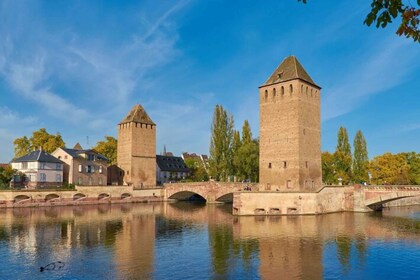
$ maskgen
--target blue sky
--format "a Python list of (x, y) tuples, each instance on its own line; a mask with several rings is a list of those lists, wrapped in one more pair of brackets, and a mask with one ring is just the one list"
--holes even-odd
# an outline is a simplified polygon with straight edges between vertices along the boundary
[(157, 126), (157, 154), (166, 144), (167, 149), (178, 155), (182, 152), (208, 153), (211, 120), (215, 104), (221, 104), (234, 115), (236, 128), (240, 129), (245, 118), (250, 121), (254, 136), (258, 136), (259, 124), (258, 86), (262, 84), (286, 56), (295, 55), (315, 82), (322, 87), (322, 150), (334, 151), (338, 126), (346, 126), (352, 143), (356, 130), (361, 129), (367, 140), (370, 158), (385, 152), (420, 151), (420, 44), (395, 35), (395, 24), (386, 29), (378, 29), (361, 24), (369, 9), (369, 1), (310, 1), (306, 6), (294, 0), (274, 1), (225, 1), (219, 0), (141, 1), (0, 1), (0, 162), (10, 161), (13, 156), (13, 140), (45, 126), (50, 133), (60, 132), (69, 148), (79, 141), (83, 147), (93, 146), (106, 135), (116, 136), (118, 123), (136, 103), (141, 103)]

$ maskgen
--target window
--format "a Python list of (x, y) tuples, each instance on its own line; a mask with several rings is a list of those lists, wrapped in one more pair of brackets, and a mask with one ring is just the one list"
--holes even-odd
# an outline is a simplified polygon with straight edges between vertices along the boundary
[(292, 93), (293, 91), (293, 87), (290, 83), (289, 88), (289, 92)]
[[(36, 162), (29, 162), (28, 165), (28, 169), (35, 169), (36, 167)], [(25, 162), (23, 165), (23, 169), (27, 169), (25, 167)]]
[(91, 177), (89, 177), (89, 185), (93, 185), (93, 178)]
[(277, 89), (273, 88), (273, 98), (277, 97), (276, 96), (276, 90)]
[(95, 166), (91, 166), (91, 173), (95, 173)]
[(80, 164), (79, 163), (78, 170), (79, 172), (83, 172), (83, 166)]
[(272, 168), (272, 164), (271, 161), (268, 165), (268, 168), (271, 169)]
[(58, 163), (56, 163), (56, 170), (61, 170), (62, 168), (62, 164)]
[(283, 167), (286, 168), (287, 168), (287, 161), (283, 161)]
[(265, 90), (265, 100), (267, 100), (268, 96), (268, 92), (269, 91)]
[(103, 184), (103, 180), (102, 177), (99, 177), (98, 180), (98, 184), (101, 185)]
[(46, 163), (45, 162), (41, 162), (40, 165), (40, 169), (46, 169)]
[(83, 184), (83, 181), (81, 177), (78, 177), (78, 184), (81, 185)]
[(56, 174), (56, 182), (62, 182), (62, 178), (61, 174)]
[(86, 165), (85, 168), (85, 172), (88, 173), (90, 172), (90, 166)]
[(284, 96), (284, 87), (282, 85), (281, 90), (281, 95)]
[(99, 166), (99, 173), (103, 173), (103, 167), (101, 166)]
[(40, 173), (40, 182), (46, 182), (46, 174), (44, 173)]
[(306, 168), (308, 168), (308, 161), (306, 161), (305, 164)]
[(303, 93), (303, 85), (301, 85), (301, 91), (299, 92)]
[(94, 161), (95, 159), (95, 155), (91, 154), (88, 154), (87, 156), (89, 161)]
[(68, 156), (66, 155), (65, 154), (64, 159), (68, 159)]
[(36, 181), (36, 176), (32, 174), (30, 175), (29, 176), (29, 181), (34, 182)]

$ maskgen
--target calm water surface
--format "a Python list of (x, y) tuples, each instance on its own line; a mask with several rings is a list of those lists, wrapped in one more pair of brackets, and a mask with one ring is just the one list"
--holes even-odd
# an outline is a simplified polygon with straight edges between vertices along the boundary
[[(9, 209), (0, 211), (0, 279), (7, 279), (420, 279), (420, 207), (398, 208), (374, 214), (341, 213), (316, 216), (286, 217), (235, 217), (230, 215), (230, 205), (212, 205), (179, 203), (109, 205), (79, 207)], [(54, 261), (56, 266), (50, 265), (42, 273), (39, 269)]]

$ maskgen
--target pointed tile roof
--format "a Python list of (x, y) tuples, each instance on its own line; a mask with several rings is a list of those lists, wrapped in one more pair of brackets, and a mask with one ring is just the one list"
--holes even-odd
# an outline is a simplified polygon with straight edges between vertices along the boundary
[(50, 154), (42, 150), (37, 150), (20, 157), (12, 160), (13, 163), (22, 162), (38, 162), (57, 163), (62, 163), (62, 161), (56, 158)]
[(73, 149), (78, 150), (83, 150), (83, 149), (79, 142), (77, 142), (73, 148)]
[(273, 84), (287, 81), (296, 79), (300, 79), (313, 85), (320, 88), (311, 78), (299, 62), (295, 56), (290, 56), (285, 58), (269, 78), (261, 87)]
[(156, 125), (151, 119), (148, 115), (144, 109), (140, 104), (136, 104), (123, 120), (119, 123), (121, 124), (133, 122), (147, 124), (152, 125)]

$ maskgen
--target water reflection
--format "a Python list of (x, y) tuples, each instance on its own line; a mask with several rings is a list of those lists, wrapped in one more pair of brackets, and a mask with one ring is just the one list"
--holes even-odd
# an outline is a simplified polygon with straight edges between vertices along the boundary
[[(3, 261), (0, 265), (0, 279), (13, 274), (17, 279), (55, 277), (63, 279), (87, 279), (91, 278), (114, 279), (191, 279), (202, 278), (225, 279), (278, 279), (280, 275), (285, 279), (338, 279), (369, 278), (385, 273), (386, 277), (400, 278), (415, 276), (419, 271), (415, 264), (420, 261), (419, 244), (420, 222), (417, 218), (420, 208), (412, 208), (407, 212), (397, 209), (379, 214), (365, 214), (341, 213), (317, 216), (285, 217), (235, 217), (230, 215), (230, 206), (189, 203), (161, 204), (132, 204), (73, 207), (0, 209), (0, 257)], [(39, 273), (39, 267), (58, 260), (66, 263), (64, 270)], [(395, 272), (392, 267), (404, 266), (404, 271)], [(387, 253), (378, 255), (381, 250)]]

